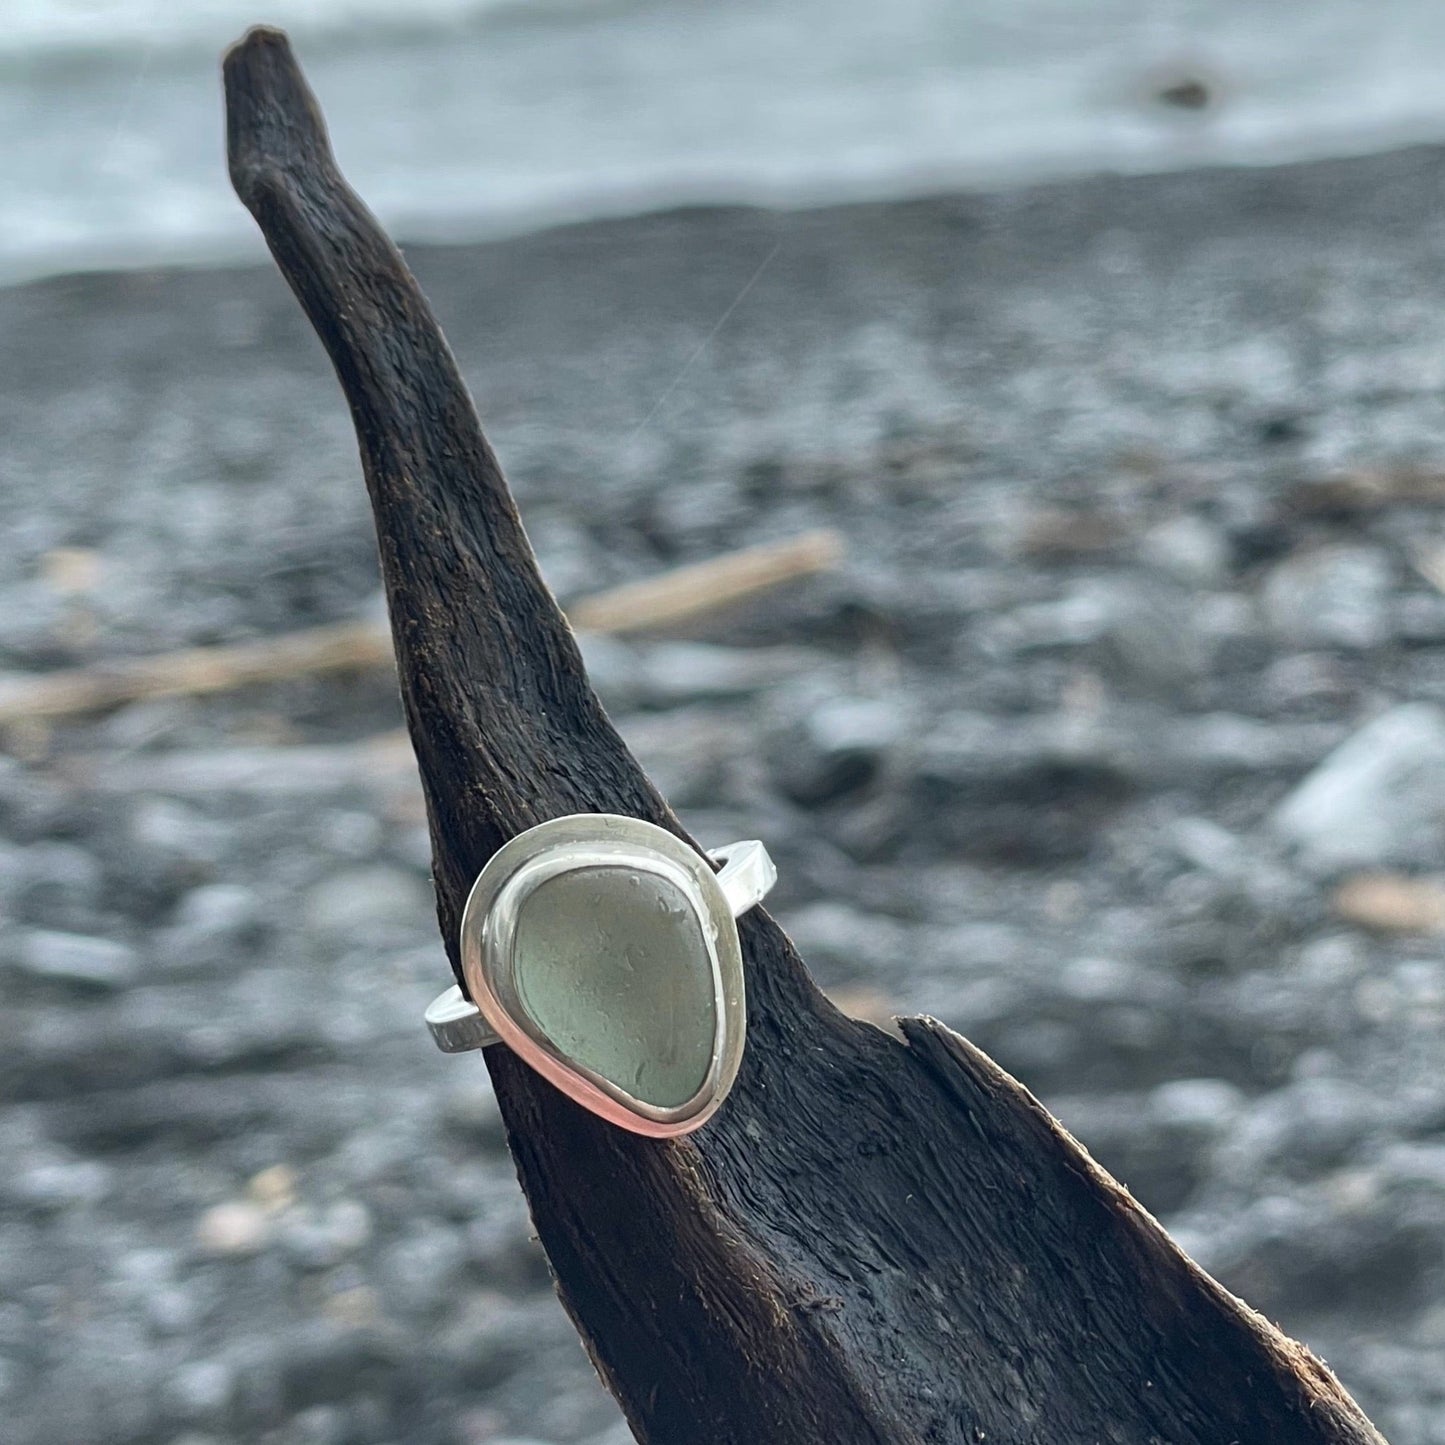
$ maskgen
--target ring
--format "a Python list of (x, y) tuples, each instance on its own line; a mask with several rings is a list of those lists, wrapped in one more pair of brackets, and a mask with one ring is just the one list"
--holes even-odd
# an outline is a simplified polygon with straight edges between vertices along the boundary
[(541, 823), (508, 842), (488, 862), (471, 889), (460, 925), (460, 960), (470, 1000), (454, 985), (431, 1003), (424, 1018), (441, 1050), (455, 1054), (503, 1042), (563, 1092), (613, 1124), (653, 1137), (679, 1136), (701, 1126), (727, 1095), (741, 1062), (745, 1029), (744, 984), (736, 918), (761, 901), (776, 880), (776, 870), (762, 843), (750, 839), (711, 852), (720, 870), (669, 831), (637, 818), (606, 814), (576, 814)]

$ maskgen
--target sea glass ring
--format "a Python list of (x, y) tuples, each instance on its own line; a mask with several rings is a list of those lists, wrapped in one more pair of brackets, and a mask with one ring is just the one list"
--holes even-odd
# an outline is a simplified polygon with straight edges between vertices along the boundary
[(749, 840), (712, 852), (720, 870), (673, 834), (641, 819), (610, 814), (580, 814), (549, 820), (510, 840), (488, 862), (470, 891), (460, 928), (460, 958), (470, 1002), (456, 986), (437, 997), (425, 1014), (430, 1033), (443, 1052), (462, 1052), (503, 1042), (562, 1091), (600, 1116), (634, 1132), (661, 1138), (685, 1134), (703, 1124), (727, 1095), (742, 1059), (745, 1025), (743, 970), (735, 919), (765, 897), (777, 875), (763, 844)]

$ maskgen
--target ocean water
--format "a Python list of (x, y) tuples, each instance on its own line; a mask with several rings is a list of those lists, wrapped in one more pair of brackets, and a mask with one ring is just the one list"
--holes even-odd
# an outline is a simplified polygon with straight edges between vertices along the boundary
[[(1109, 169), (1150, 170), (1352, 153), (1445, 136), (1445, 5), (1438, 0), (850, 0), (270, 0), (6, 0), (0, 44), (0, 281), (80, 268), (260, 256), (260, 242), (225, 181), (218, 62), (221, 51), (253, 22), (287, 27), (327, 112), (343, 167), (394, 232), (408, 239), (470, 239), (552, 222), (682, 203), (802, 204), (900, 195)], [(1184, 81), (1196, 83), (1179, 96), (1194, 108), (1161, 98)]]

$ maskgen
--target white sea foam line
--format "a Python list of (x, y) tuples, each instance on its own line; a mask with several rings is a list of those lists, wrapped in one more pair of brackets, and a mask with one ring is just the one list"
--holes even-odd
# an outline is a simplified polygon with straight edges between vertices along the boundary
[(408, 0), (401, 6), (394, 0), (275, 0), (260, 12), (253, 0), (108, 0), (6, 0), (4, 29), (0, 33), (0, 55), (106, 51), (146, 43), (171, 47), (202, 46), (213, 49), (237, 38), (248, 26), (261, 20), (281, 26), (297, 37), (347, 36), (364, 26), (395, 29), (443, 29), (465, 25), (494, 12), (538, 10), (553, 13), (560, 9), (591, 9), (598, 0), (552, 0), (541, 6), (534, 0)]

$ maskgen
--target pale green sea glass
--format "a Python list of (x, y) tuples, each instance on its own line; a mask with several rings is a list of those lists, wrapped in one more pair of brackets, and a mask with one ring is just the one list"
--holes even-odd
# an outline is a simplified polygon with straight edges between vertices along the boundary
[(558, 1051), (656, 1108), (674, 1108), (689, 1102), (706, 1082), (717, 1023), (712, 965), (697, 916), (677, 885), (654, 874), (631, 868), (589, 866), (542, 881), (522, 902), (515, 927), (512, 956), (515, 993), (526, 1013)]

